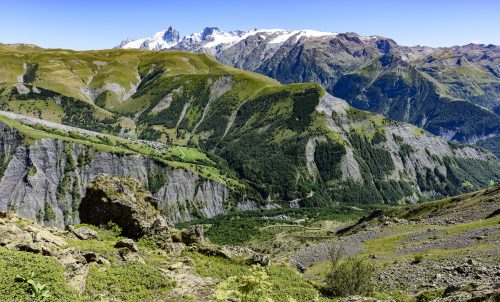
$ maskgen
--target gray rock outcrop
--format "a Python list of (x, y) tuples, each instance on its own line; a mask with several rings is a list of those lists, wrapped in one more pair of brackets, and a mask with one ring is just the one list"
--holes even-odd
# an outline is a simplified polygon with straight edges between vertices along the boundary
[(46, 225), (52, 225), (60, 227), (81, 222), (77, 210), (81, 199), (84, 195), (86, 186), (100, 174), (129, 177), (137, 179), (147, 187), (152, 173), (160, 173), (165, 175), (166, 181), (154, 196), (158, 199), (158, 207), (169, 221), (174, 223), (193, 219), (191, 209), (195, 208), (209, 218), (226, 211), (224, 204), (229, 195), (229, 190), (223, 185), (214, 181), (201, 179), (198, 174), (182, 169), (178, 169), (166, 166), (144, 156), (138, 155), (121, 155), (97, 151), (88, 146), (44, 138), (29, 144), (25, 142), (17, 130), (0, 122), (0, 210), (5, 211), (9, 210), (18, 213), (22, 216)]

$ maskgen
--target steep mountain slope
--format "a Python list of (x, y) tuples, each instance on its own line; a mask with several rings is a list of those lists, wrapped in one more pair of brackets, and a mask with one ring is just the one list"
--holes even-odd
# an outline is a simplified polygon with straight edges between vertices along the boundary
[[(198, 39), (185, 38), (167, 48), (182, 49), (210, 54), (223, 63), (236, 67), (261, 73), (276, 79), (283, 83), (306, 82), (320, 83), (330, 93), (336, 96), (343, 97), (349, 92), (348, 102), (359, 109), (366, 109), (386, 115), (394, 119), (410, 122), (423, 127), (434, 134), (461, 142), (478, 143), (498, 153), (499, 125), (498, 109), (500, 105), (500, 53), (498, 47), (493, 45), (469, 45), (446, 48), (408, 47), (398, 45), (393, 40), (377, 36), (362, 37), (354, 33), (341, 34), (312, 31), (259, 30), (224, 32), (216, 28), (208, 28), (201, 32), (211, 32), (207, 35), (195, 34)], [(399, 105), (397, 111), (405, 111), (405, 107), (414, 112), (425, 106), (425, 123), (421, 123), (421, 119), (409, 118), (402, 113), (394, 114), (394, 104), (389, 87), (371, 87), (378, 92), (368, 101), (373, 106), (366, 106), (367, 98), (373, 95), (359, 95), (356, 91), (355, 87), (368, 85), (362, 82), (358, 75), (370, 69), (374, 72), (373, 63), (393, 56), (400, 58), (401, 64), (419, 71), (420, 76), (433, 83), (423, 92), (419, 83), (411, 81), (399, 86), (406, 98), (412, 99), (408, 106)], [(384, 72), (385, 82), (396, 83), (404, 80), (396, 68), (393, 73)], [(470, 103), (448, 103), (459, 99)], [(461, 107), (451, 113), (448, 107)], [(145, 44), (141, 48), (150, 49)], [(474, 125), (469, 121), (475, 121)]]
[[(267, 77), (221, 65), (208, 56), (177, 51), (154, 52), (135, 50), (114, 50), (78, 52), (66, 50), (44, 50), (23, 46), (7, 46), (0, 53), (5, 68), (0, 71), (0, 103), (3, 109), (81, 128), (118, 135), (132, 139), (138, 138), (167, 143), (171, 147), (188, 145), (196, 148), (177, 152), (178, 162), (189, 162), (173, 166), (190, 170), (212, 180), (229, 179), (223, 182), (232, 192), (228, 198), (219, 198), (224, 190), (197, 183), (201, 188), (218, 196), (213, 198), (198, 197), (196, 190), (188, 194), (174, 182), (165, 181), (173, 188), (164, 190), (168, 196), (187, 196), (187, 214), (175, 214), (178, 220), (191, 219), (192, 215), (207, 216), (214, 214), (208, 210), (196, 211), (198, 201), (204, 204), (225, 200), (223, 210), (236, 207), (236, 201), (243, 203), (240, 208), (255, 208), (261, 206), (321, 206), (336, 202), (391, 203), (413, 202), (421, 199), (454, 194), (481, 187), (500, 179), (499, 163), (493, 155), (477, 148), (449, 143), (415, 127), (388, 120), (381, 116), (354, 109), (344, 101), (328, 94), (317, 84), (282, 85)], [(17, 169), (17, 179), (24, 177), (29, 168)], [(35, 164), (37, 171), (44, 171), (49, 167), (41, 162)], [(41, 192), (50, 191), (46, 183), (36, 197), (45, 200)], [(5, 154), (12, 154), (12, 147), (5, 147)], [(208, 159), (197, 162), (197, 158), (207, 155)], [(1, 181), (13, 181), (5, 174)], [(141, 153), (142, 148), (136, 147), (135, 152)], [(193, 157), (195, 166), (187, 160)], [(4, 163), (10, 158), (3, 156)], [(26, 187), (28, 183), (17, 182)], [(203, 166), (213, 167), (207, 170)]]
[(350, 101), (355, 107), (383, 114), (393, 119), (409, 122), (448, 139), (475, 143), (481, 139), (493, 137), (500, 131), (500, 117), (491, 111), (463, 100), (451, 98), (440, 92), (449, 89), (408, 63), (402, 60), (400, 56), (395, 54), (386, 54), (376, 59), (354, 72), (342, 76), (333, 88), (336, 96)]
[(181, 147), (170, 149), (163, 144), (140, 141), (133, 142), (113, 136), (107, 136), (77, 128), (69, 127), (9, 113), (0, 112), (0, 211), (12, 210), (39, 223), (60, 226), (79, 223), (80, 219), (77, 210), (87, 185), (100, 174), (138, 178), (153, 193), (163, 214), (172, 222), (190, 220), (193, 216), (210, 217), (229, 210), (228, 202), (240, 190), (241, 184), (236, 180), (223, 175), (217, 164), (196, 149)]

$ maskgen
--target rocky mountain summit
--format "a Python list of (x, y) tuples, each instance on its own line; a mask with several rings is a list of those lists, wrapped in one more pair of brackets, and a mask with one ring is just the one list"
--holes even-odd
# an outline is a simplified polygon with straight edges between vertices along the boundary
[(176, 45), (180, 42), (180, 37), (179, 32), (171, 27), (170, 26), (167, 30), (157, 33), (150, 38), (140, 39), (136, 40), (128, 39), (121, 42), (118, 48), (137, 48), (153, 50), (167, 49), (172, 47)]

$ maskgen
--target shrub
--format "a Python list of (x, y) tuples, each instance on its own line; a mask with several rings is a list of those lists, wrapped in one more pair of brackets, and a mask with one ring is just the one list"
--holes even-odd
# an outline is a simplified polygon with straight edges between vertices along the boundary
[(51, 204), (50, 203), (46, 201), (44, 205), (44, 221), (48, 222), (51, 221), (55, 220), (56, 217)]
[(418, 264), (422, 262), (423, 258), (423, 255), (422, 254), (418, 254), (414, 256), (414, 259), (412, 263), (414, 264)]
[(441, 289), (433, 289), (422, 292), (416, 297), (416, 301), (419, 302), (428, 302), (436, 300), (437, 298), (441, 298), (442, 297), (444, 293), (444, 289), (440, 288)]
[(27, 276), (17, 275), (16, 278), (15, 278), (17, 282), (21, 282), (26, 283), (29, 287), (29, 292), (34, 301), (39, 302), (43, 302), (45, 301), (51, 296), (50, 291), (47, 285), (34, 280), (35, 274), (32, 272), (31, 274)]
[(272, 284), (267, 281), (269, 277), (265, 269), (259, 266), (253, 266), (249, 275), (237, 276), (233, 276), (222, 282), (217, 288), (216, 293), (216, 297), (218, 301), (226, 301), (229, 299), (238, 299), (243, 302), (258, 301), (272, 301), (268, 296)]
[(32, 165), (31, 165), (28, 171), (28, 175), (32, 177), (36, 175), (37, 171), (37, 170), (36, 166)]
[(365, 295), (371, 293), (374, 287), (373, 280), (372, 280), (374, 268), (373, 264), (369, 262), (368, 258), (357, 256), (351, 256), (343, 259), (343, 250), (341, 247), (332, 249), (331, 254), (331, 271), (327, 276), (325, 282), (326, 286), (325, 290), (326, 294), (333, 296)]
[(122, 229), (119, 225), (112, 221), (109, 221), (106, 226), (106, 229), (110, 230), (115, 236), (120, 236), (121, 232), (122, 234)]

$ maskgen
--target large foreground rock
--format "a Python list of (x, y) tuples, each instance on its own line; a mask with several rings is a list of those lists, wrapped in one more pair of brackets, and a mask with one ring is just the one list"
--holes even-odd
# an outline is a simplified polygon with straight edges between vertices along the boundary
[(111, 177), (106, 175), (99, 175), (87, 188), (85, 196), (82, 201), (79, 208), (79, 215), (82, 222), (99, 226), (108, 224), (110, 222), (117, 224), (122, 230), (122, 235), (132, 238), (139, 238), (146, 235), (151, 235), (161, 233), (165, 237), (169, 237), (169, 229), (171, 226), (159, 213), (155, 207), (156, 201), (152, 198), (150, 193), (144, 189), (143, 185), (138, 180), (130, 178)]

